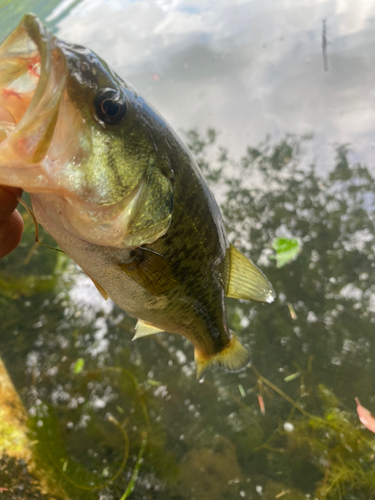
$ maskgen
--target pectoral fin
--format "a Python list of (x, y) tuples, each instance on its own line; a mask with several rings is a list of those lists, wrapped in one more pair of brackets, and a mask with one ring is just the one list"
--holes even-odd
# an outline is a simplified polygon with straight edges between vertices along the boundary
[(135, 334), (132, 340), (135, 340), (139, 338), (155, 334), (164, 331), (148, 323), (138, 320), (138, 321), (135, 328), (136, 329)]
[(263, 302), (272, 303), (275, 297), (275, 293), (271, 284), (262, 272), (256, 267), (254, 263), (232, 245), (230, 245), (230, 249), (227, 253), (226, 260), (226, 283), (227, 287), (226, 294), (229, 297)]
[(140, 247), (132, 252), (132, 260), (128, 263), (119, 263), (121, 269), (132, 279), (155, 296), (161, 295), (166, 293), (177, 285), (178, 281), (174, 275), (171, 264), (164, 256), (146, 248)]
[(247, 366), (250, 362), (250, 352), (241, 344), (236, 335), (232, 333), (232, 337), (228, 344), (225, 346), (223, 350), (218, 353), (207, 356), (195, 349), (194, 353), (197, 372), (197, 379), (201, 380), (208, 367), (215, 365), (221, 366), (226, 370), (232, 372), (239, 371)]

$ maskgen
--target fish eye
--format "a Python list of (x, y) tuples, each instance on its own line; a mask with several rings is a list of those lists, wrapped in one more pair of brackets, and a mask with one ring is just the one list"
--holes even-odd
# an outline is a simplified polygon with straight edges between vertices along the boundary
[(126, 117), (127, 107), (126, 100), (122, 93), (118, 90), (107, 88), (103, 88), (99, 90), (94, 102), (96, 117), (103, 122), (111, 125), (120, 123)]

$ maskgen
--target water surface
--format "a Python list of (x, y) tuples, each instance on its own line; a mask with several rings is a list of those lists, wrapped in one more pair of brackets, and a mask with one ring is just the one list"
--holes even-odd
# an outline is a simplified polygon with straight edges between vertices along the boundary
[[(33, 223), (25, 213), (26, 234), (19, 248), (0, 262), (0, 352), (33, 423), (40, 458), (58, 478), (71, 499), (119, 500), (127, 487), (143, 441), (146, 447), (132, 499), (273, 499), (298, 500), (306, 498), (360, 500), (375, 498), (374, 438), (357, 420), (354, 397), (375, 412), (375, 264), (374, 99), (374, 3), (258, 1), (96, 1), (0, 2), (0, 33), (2, 38), (18, 23), (23, 12), (33, 10), (60, 38), (91, 47), (137, 88), (189, 143), (220, 202), (230, 239), (263, 269), (276, 289), (277, 299), (271, 307), (228, 299), (228, 322), (252, 353), (253, 367), (238, 374), (211, 371), (202, 385), (195, 381), (192, 346), (179, 337), (165, 334), (131, 343), (135, 322), (110, 302), (104, 302), (87, 277), (62, 254), (33, 245)], [(278, 237), (297, 238), (302, 249), (293, 261), (277, 269), (271, 242)], [(129, 459), (122, 471), (126, 440), (120, 428), (107, 420), (110, 413), (127, 432), (130, 444)], [(107, 484), (119, 469), (119, 478)], [(44, 243), (54, 244), (45, 234)]]

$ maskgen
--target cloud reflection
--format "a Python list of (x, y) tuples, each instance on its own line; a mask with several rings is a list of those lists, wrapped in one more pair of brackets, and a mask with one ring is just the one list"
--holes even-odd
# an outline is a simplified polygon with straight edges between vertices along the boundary
[[(375, 96), (373, 85), (375, 75), (374, 52), (375, 33), (374, 2), (355, 3), (342, 0), (293, 2), (289, 0), (279, 1), (221, 1), (143, 0), (83, 0), (58, 25), (58, 35), (65, 40), (89, 46), (112, 65), (121, 75), (133, 83), (158, 109), (177, 130), (213, 126), (221, 132), (221, 143), (239, 156), (249, 143), (256, 144), (269, 133), (276, 140), (288, 132), (301, 134), (314, 132), (314, 153), (323, 170), (332, 160), (329, 143), (350, 143), (361, 161), (369, 161), (373, 154), (373, 135), (375, 119)], [(322, 20), (326, 19), (329, 72), (324, 72), (322, 47)]]

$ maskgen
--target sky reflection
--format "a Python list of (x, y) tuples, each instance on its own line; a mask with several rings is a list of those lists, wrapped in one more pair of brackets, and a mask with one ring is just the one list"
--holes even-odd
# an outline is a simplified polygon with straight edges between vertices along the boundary
[[(364, 2), (358, 5), (349, 1), (303, 2), (254, 0), (250, 1), (184, 1), (160, 0), (154, 1), (84, 0), (73, 7), (69, 0), (64, 4), (71, 11), (57, 23), (57, 35), (65, 40), (89, 46), (112, 65), (117, 72), (131, 82), (165, 117), (177, 129), (216, 127), (221, 134), (220, 143), (239, 156), (249, 143), (256, 144), (268, 134), (276, 141), (286, 133), (314, 134), (313, 154), (321, 170), (326, 170), (333, 160), (330, 153), (332, 144), (349, 143), (352, 147), (354, 158), (371, 164), (374, 146), (375, 98), (373, 87), (375, 72), (374, 55), (375, 31), (374, 2)], [(327, 29), (327, 57), (328, 71), (324, 70), (322, 47), (322, 26), (325, 18)], [(62, 14), (63, 2), (46, 18), (52, 21)]]

